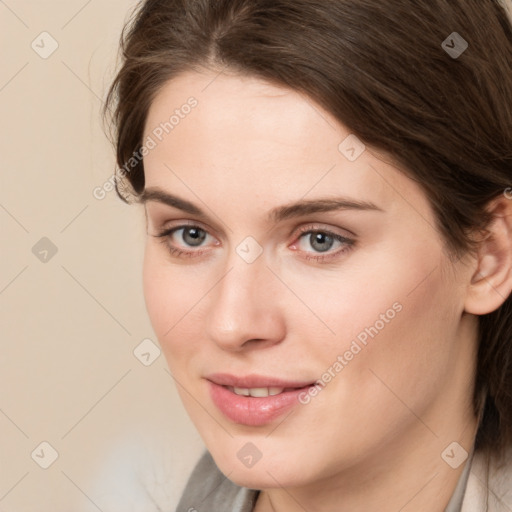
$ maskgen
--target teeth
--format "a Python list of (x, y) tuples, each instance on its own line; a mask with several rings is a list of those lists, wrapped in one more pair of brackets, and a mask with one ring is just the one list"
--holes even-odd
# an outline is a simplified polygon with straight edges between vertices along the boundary
[(263, 397), (274, 396), (279, 394), (283, 392), (284, 388), (275, 387), (265, 388), (239, 388), (235, 387), (232, 389), (235, 394), (243, 396), (259, 397)]
[(268, 397), (269, 395), (269, 389), (267, 388), (250, 388), (249, 390), (251, 398), (252, 397)]

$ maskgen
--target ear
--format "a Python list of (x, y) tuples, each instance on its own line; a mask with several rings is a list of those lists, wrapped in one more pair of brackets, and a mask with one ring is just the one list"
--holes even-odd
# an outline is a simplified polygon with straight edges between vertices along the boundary
[(503, 304), (512, 291), (512, 200), (504, 196), (501, 196), (490, 203), (488, 210), (493, 215), (485, 237), (480, 243), (477, 254), (476, 267), (469, 285), (465, 303), (465, 311), (472, 314), (481, 315), (493, 312)]

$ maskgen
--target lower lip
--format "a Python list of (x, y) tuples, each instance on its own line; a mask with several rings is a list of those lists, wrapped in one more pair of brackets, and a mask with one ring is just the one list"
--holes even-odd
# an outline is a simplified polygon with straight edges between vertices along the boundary
[(299, 395), (309, 388), (309, 386), (288, 391), (283, 392), (277, 395), (265, 397), (253, 397), (241, 396), (236, 394), (225, 387), (209, 381), (210, 395), (213, 401), (218, 408), (227, 418), (236, 423), (249, 426), (261, 426), (270, 423), (281, 416), (290, 409), (300, 403), (298, 399)]

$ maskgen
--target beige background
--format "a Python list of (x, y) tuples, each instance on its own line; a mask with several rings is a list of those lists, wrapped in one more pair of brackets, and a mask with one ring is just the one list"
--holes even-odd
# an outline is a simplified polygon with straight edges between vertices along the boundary
[[(126, 17), (136, 3), (132, 0), (0, 0), (0, 148), (1, 152), (0, 193), (0, 339), (0, 512), (141, 511), (157, 510), (152, 499), (164, 510), (173, 510), (185, 481), (203, 446), (182, 408), (162, 355), (147, 367), (132, 352), (145, 338), (156, 342), (145, 311), (141, 282), (141, 267), (144, 238), (143, 213), (138, 207), (124, 205), (112, 191), (102, 200), (95, 199), (92, 192), (112, 175), (114, 168), (113, 150), (105, 138), (100, 120), (100, 109), (115, 68), (119, 34)], [(43, 442), (49, 443), (59, 456), (47, 470), (40, 467), (51, 462), (52, 452)], [(44, 242), (38, 242), (46, 236), (57, 249), (55, 256)], [(47, 56), (55, 39), (59, 48)], [(150, 346), (151, 359), (157, 355), (157, 348)], [(143, 494), (142, 485), (152, 497)]]

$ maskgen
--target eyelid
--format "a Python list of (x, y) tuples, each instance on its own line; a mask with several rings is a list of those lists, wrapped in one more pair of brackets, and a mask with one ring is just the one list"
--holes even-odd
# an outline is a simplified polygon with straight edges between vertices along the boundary
[[(153, 225), (154, 229), (164, 230), (164, 226), (173, 224), (185, 226), (195, 226), (199, 227), (218, 239), (225, 238), (227, 231), (232, 231), (218, 216), (208, 217), (190, 215), (174, 207), (153, 201), (149, 201), (144, 204), (148, 225)], [(219, 235), (212, 235), (216, 233)], [(157, 226), (163, 226), (160, 228)]]
[(216, 239), (219, 239), (219, 237), (212, 234), (212, 229), (208, 226), (204, 225), (202, 222), (190, 219), (178, 219), (176, 220), (163, 222), (159, 227), (159, 223), (155, 223), (154, 229), (158, 234), (153, 236), (164, 236), (172, 231), (174, 231), (185, 228), (191, 228), (195, 227), (200, 229), (206, 232), (210, 236)]
[[(313, 232), (320, 232), (334, 235), (343, 238), (343, 239), (355, 241), (357, 235), (351, 231), (345, 228), (340, 228), (329, 226), (324, 224), (316, 223), (302, 225), (293, 232), (297, 234), (291, 236), (298, 237)], [(346, 234), (339, 233), (340, 230), (346, 233)]]

